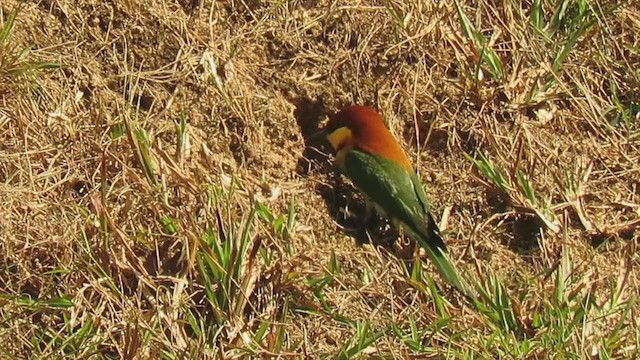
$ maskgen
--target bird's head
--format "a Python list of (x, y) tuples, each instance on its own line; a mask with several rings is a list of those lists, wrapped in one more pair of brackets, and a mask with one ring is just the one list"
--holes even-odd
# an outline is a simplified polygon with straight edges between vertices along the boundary
[(392, 160), (396, 162), (407, 169), (411, 169), (411, 165), (409, 161), (401, 147), (387, 128), (382, 118), (375, 109), (367, 106), (354, 105), (345, 108), (331, 117), (323, 132), (329, 142), (337, 153), (339, 162), (344, 158), (345, 153), (354, 148), (360, 150)]
[(334, 149), (334, 150), (339, 151), (347, 146), (353, 146), (369, 134), (374, 134), (386, 129), (381, 117), (374, 108), (363, 106), (355, 105), (345, 108), (331, 117), (325, 129), (327, 139)]

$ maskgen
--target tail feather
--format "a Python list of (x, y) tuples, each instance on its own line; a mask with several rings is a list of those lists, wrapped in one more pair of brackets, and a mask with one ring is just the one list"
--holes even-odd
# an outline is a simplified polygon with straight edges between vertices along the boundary
[[(432, 234), (421, 234), (410, 231), (410, 235), (416, 240), (417, 240), (421, 247), (425, 249), (429, 257), (444, 280), (456, 288), (457, 290), (470, 299), (475, 299), (476, 297), (475, 293), (464, 278), (460, 274), (457, 268), (449, 256), (445, 246), (438, 246), (445, 243), (437, 232), (433, 231), (429, 232)], [(431, 238), (429, 237), (437, 237), (437, 239)]]

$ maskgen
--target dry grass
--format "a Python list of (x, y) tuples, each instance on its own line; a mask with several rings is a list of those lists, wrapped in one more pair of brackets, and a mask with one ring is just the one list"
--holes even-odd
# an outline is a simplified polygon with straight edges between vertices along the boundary
[[(189, 1), (29, 1), (22, 3), (11, 30), (8, 25), (19, 1), (3, 1), (0, 54), (0, 350), (6, 357), (89, 358), (358, 357), (552, 357), (637, 358), (640, 309), (635, 303), (640, 287), (637, 249), (640, 218), (640, 71), (640, 8), (631, 2), (619, 4), (584, 1), (480, 1), (458, 6), (452, 1), (403, 1)], [(360, 226), (361, 204), (351, 187), (334, 174), (326, 147), (304, 142), (330, 113), (353, 102), (377, 106), (415, 160), (456, 261), (488, 291), (480, 309), (467, 306), (437, 279), (401, 260), (388, 248), (360, 244), (371, 236), (376, 244), (390, 234)]]

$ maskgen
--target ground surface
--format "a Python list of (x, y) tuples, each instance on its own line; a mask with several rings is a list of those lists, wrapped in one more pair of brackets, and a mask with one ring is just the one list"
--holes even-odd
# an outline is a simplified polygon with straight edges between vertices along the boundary
[[(640, 218), (640, 71), (640, 9), (637, 5), (574, 1), (484, 1), (464, 3), (421, 1), (150, 1), (25, 1), (9, 27), (17, 1), (7, 0), (0, 5), (4, 32), (0, 34), (0, 349), (8, 357), (212, 358), (277, 356), (307, 358), (390, 357), (559, 357), (632, 358), (638, 355), (640, 308), (634, 303), (640, 287), (637, 249)], [(469, 305), (433, 274), (429, 264), (411, 269), (411, 251), (391, 245), (395, 234), (383, 225), (362, 223), (363, 204), (348, 183), (335, 174), (326, 144), (307, 142), (330, 114), (353, 102), (376, 106), (415, 162), (456, 263), (486, 291), (482, 309)]]

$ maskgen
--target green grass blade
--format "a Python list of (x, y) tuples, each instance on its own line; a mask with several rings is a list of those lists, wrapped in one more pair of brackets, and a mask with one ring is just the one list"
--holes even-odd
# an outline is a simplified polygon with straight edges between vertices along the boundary
[(476, 30), (474, 26), (468, 18), (457, 1), (456, 2), (456, 7), (460, 20), (461, 27), (468, 38), (471, 39), (474, 46), (479, 55), (479, 62), (487, 65), (490, 73), (493, 78), (501, 78), (503, 75), (503, 67), (502, 62), (495, 51), (489, 47), (488, 43), (482, 34)]
[(21, 6), (21, 2), (17, 8), (9, 12), (9, 15), (0, 29), (0, 46), (3, 46), (9, 37), (13, 28), (15, 21), (17, 15)]

